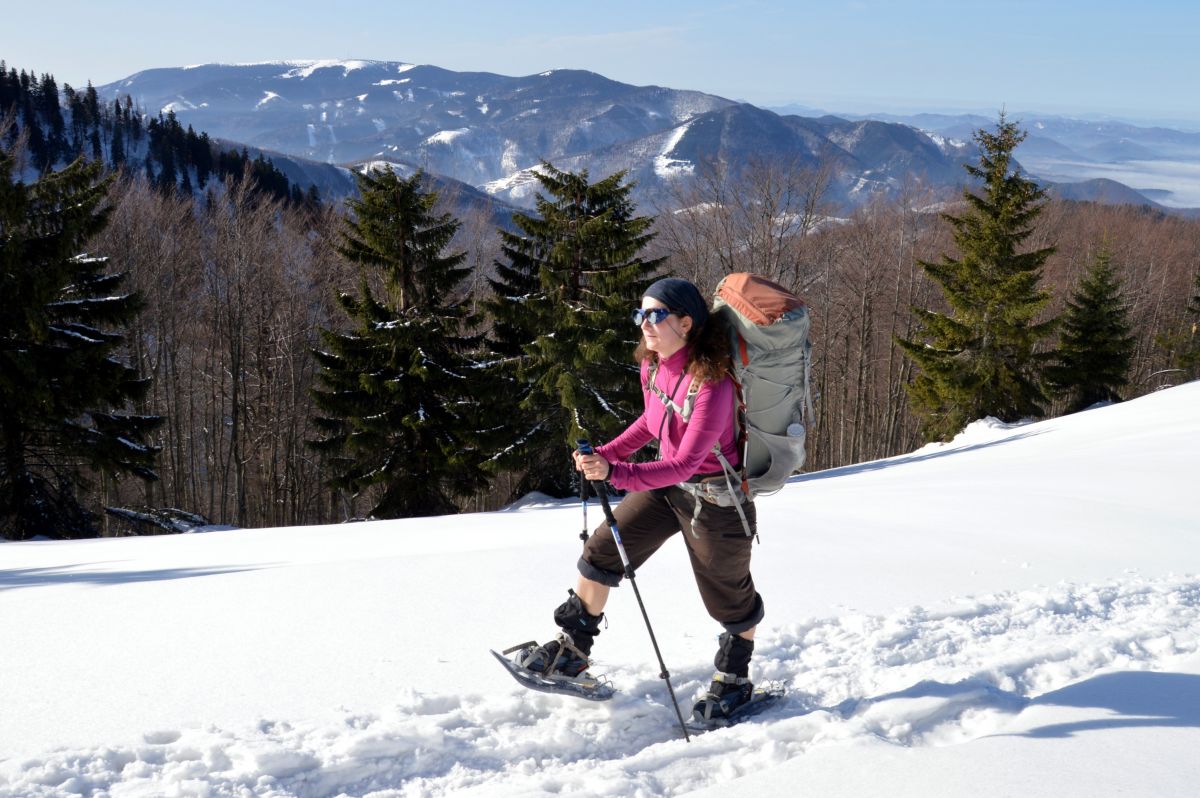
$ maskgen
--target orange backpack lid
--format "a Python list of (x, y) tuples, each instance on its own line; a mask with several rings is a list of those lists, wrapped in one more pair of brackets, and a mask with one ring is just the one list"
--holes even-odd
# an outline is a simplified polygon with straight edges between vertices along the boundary
[(772, 324), (786, 313), (804, 305), (804, 301), (785, 288), (763, 277), (748, 273), (734, 273), (726, 276), (718, 287), (717, 294), (731, 307), (754, 324), (764, 326)]

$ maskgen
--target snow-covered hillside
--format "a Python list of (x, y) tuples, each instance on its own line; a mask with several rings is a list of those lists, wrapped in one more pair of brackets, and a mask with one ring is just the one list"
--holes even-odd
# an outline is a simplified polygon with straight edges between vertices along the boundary
[[(322, 527), (211, 532), (173, 537), (0, 544), (0, 796), (672, 795), (747, 796), (837, 795), (996, 796), (1194, 795), (1200, 775), (1200, 584), (1200, 382), (1120, 404), (1018, 428), (978, 421), (953, 443), (890, 459), (798, 478), (778, 495), (761, 500), (754, 573), (767, 605), (751, 675), (787, 684), (791, 695), (779, 709), (738, 727), (682, 741), (631, 592), (615, 592), (594, 655), (620, 693), (609, 703), (595, 704), (520, 690), (486, 651), (553, 633), (549, 614), (573, 582), (582, 519), (578, 503), (536, 503), (500, 513)], [(680, 541), (674, 541), (638, 572), (639, 584), (678, 694), (688, 704), (708, 680), (718, 627), (704, 616)]]

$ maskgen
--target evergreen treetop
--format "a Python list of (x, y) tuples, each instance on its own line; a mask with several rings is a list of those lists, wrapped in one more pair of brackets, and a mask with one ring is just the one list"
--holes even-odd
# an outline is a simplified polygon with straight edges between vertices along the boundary
[(467, 253), (441, 254), (452, 240), (460, 225), (450, 214), (432, 215), (438, 195), (422, 190), (427, 177), (420, 172), (407, 179), (401, 178), (389, 167), (385, 170), (356, 174), (360, 197), (347, 203), (356, 220), (343, 228), (338, 251), (349, 260), (374, 269), (384, 278), (393, 308), (401, 314), (411, 308), (436, 309), (457, 314), (458, 304), (451, 301), (454, 292), (471, 270), (463, 265)]
[[(478, 338), (464, 334), (465, 318), (455, 292), (468, 270), (462, 266), (467, 253), (444, 254), (459, 225), (449, 214), (434, 215), (435, 193), (422, 191), (423, 174), (404, 180), (389, 170), (358, 176), (361, 198), (351, 203), (353, 217), (346, 220), (339, 252), (363, 269), (358, 295), (342, 293), (338, 299), (350, 322), (349, 330), (321, 330), (325, 350), (316, 352), (321, 386), (313, 396), (322, 415), (313, 421), (325, 436), (312, 444), (327, 455), (335, 473), (330, 485), (357, 494), (373, 489), (370, 515), (381, 518), (441, 514), (456, 511), (456, 498), (469, 495), (486, 484), (472, 436), (477, 426), (476, 371), (469, 354), (478, 346)], [(371, 285), (382, 286), (384, 298), (377, 298)]]
[(979, 165), (964, 165), (970, 175), (982, 181), (981, 189), (963, 191), (967, 208), (962, 214), (942, 214), (951, 225), (959, 257), (944, 256), (937, 262), (919, 261), (920, 266), (937, 283), (950, 310), (946, 313), (914, 307), (920, 326), (918, 338), (898, 341), (903, 350), (921, 369), (908, 388), (915, 407), (922, 416), (922, 430), (928, 439), (949, 439), (970, 421), (990, 415), (1009, 422), (1041, 414), (1046, 400), (1040, 382), (1042, 355), (1038, 344), (1054, 330), (1055, 320), (1036, 321), (1051, 297), (1038, 287), (1044, 263), (1054, 251), (1053, 247), (1021, 251), (1042, 208), (1044, 190), (1014, 169), (1013, 152), (1026, 135), (1001, 114), (995, 132), (980, 130), (974, 135), (981, 152)]
[(485, 304), (493, 324), (491, 347), (496, 359), (489, 371), (505, 388), (499, 411), (496, 467), (521, 469), (526, 474), (516, 492), (535, 490), (561, 495), (570, 491), (569, 449), (580, 436), (602, 441), (616, 435), (641, 412), (641, 395), (631, 355), (640, 334), (628, 315), (662, 267), (663, 259), (645, 259), (639, 254), (652, 239), (652, 217), (637, 217), (624, 171), (592, 183), (587, 172), (564, 172), (543, 161), (538, 177), (542, 190), (536, 198), (536, 214), (515, 214), (516, 232), (501, 231), (503, 260), (496, 263), (497, 276), (491, 283), (495, 296)]
[(1046, 368), (1047, 383), (1057, 395), (1068, 398), (1068, 412), (1081, 410), (1098, 402), (1120, 400), (1118, 391), (1126, 385), (1136, 340), (1132, 335), (1120, 282), (1112, 265), (1112, 253), (1106, 244), (1097, 251), (1090, 267), (1074, 293), (1062, 318), (1061, 339), (1052, 364)]

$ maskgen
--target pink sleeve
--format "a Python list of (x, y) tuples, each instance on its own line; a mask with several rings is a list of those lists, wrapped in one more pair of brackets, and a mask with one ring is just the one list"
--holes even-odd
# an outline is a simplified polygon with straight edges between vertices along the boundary
[(647, 463), (613, 462), (609, 480), (614, 487), (624, 490), (649, 490), (682, 482), (696, 475), (724, 431), (731, 429), (733, 421), (733, 386), (731, 380), (724, 380), (719, 383), (704, 385), (697, 395), (693, 412), (681, 439), (668, 456), (661, 460)]

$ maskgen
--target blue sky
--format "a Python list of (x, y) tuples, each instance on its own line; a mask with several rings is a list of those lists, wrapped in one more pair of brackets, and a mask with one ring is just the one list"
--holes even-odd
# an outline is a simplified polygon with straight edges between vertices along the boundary
[(203, 2), (61, 1), (11, 3), (0, 18), (0, 56), (12, 66), (55, 74), (61, 82), (103, 84), (147, 68), (219, 61), (240, 62), (283, 59), (358, 58), (435, 64), (450, 69), (524, 75), (555, 68), (586, 68), (620, 81), (700, 90), (765, 106), (794, 103), (841, 112), (904, 110), (999, 110), (1096, 114), (1151, 121), (1185, 120), (1200, 129), (1200, 109), (1193, 77), (1200, 74), (1200, 2), (1176, 0), (992, 0), (848, 0), (773, 2), (568, 2), (413, 2), (207, 0)]

